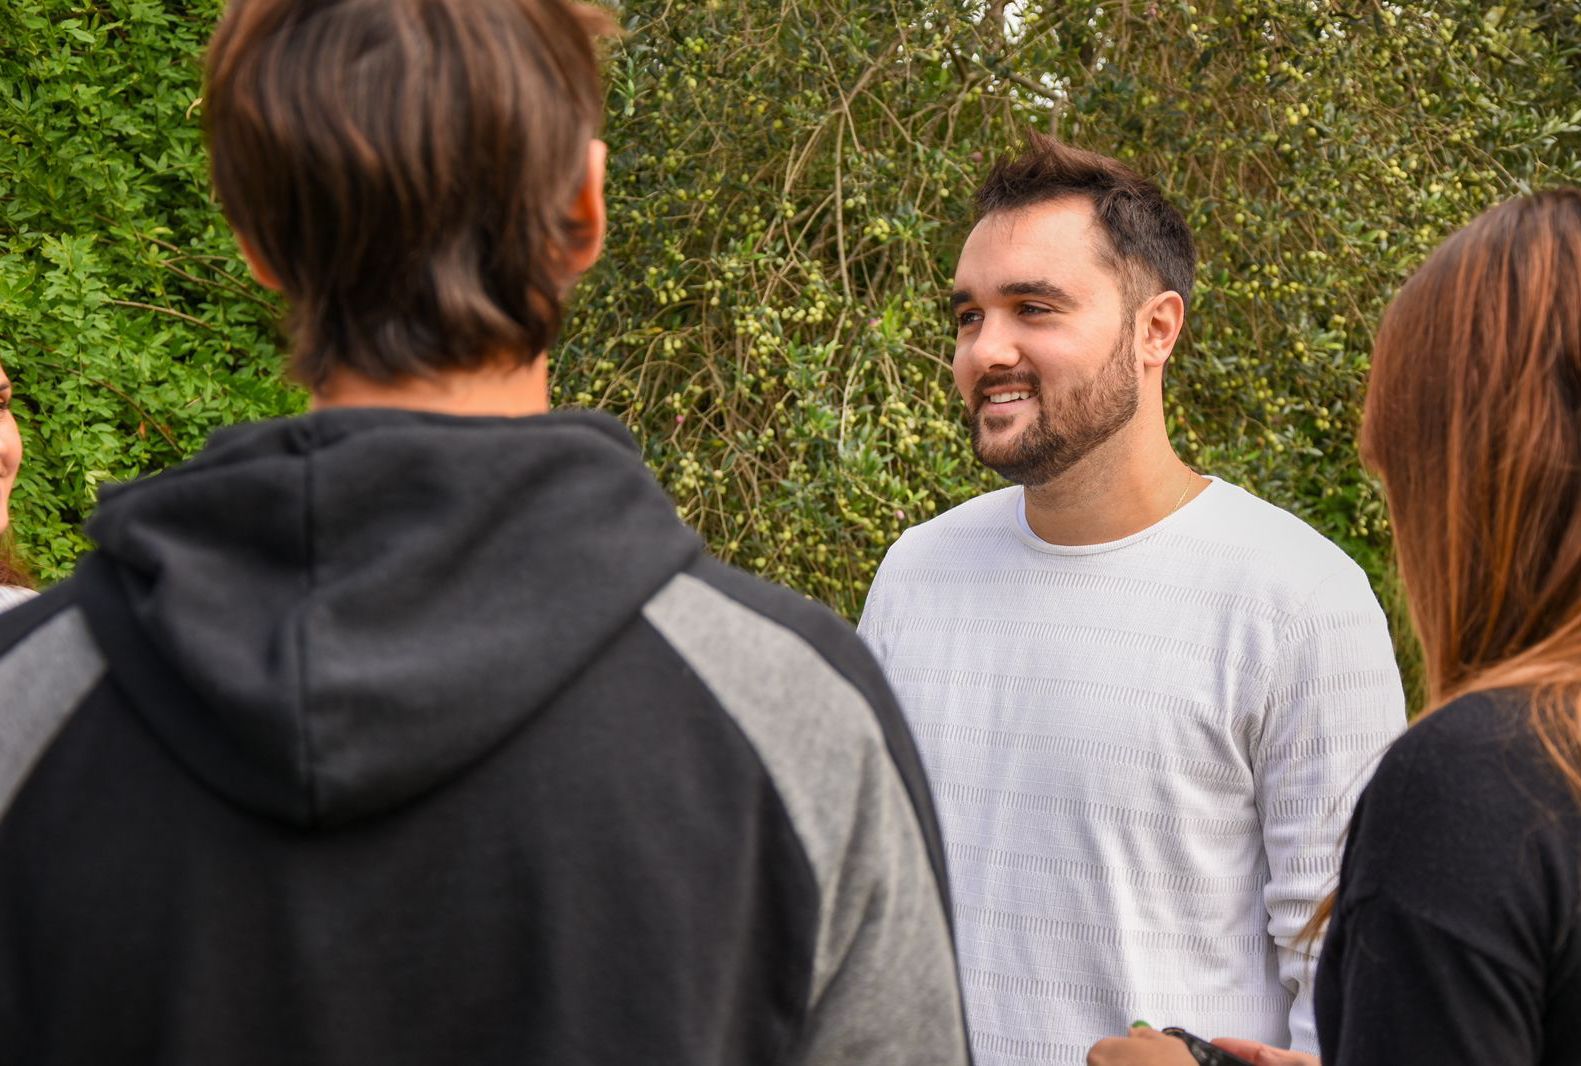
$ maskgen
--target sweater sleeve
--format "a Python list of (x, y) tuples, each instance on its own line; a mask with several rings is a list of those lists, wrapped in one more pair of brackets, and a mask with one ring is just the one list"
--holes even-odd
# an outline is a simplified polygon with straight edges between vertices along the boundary
[(1333, 888), (1339, 865), (1341, 835), (1377, 756), (1405, 726), (1404, 697), (1386, 621), (1361, 570), (1351, 565), (1320, 581), (1283, 633), (1264, 710), (1262, 731), (1253, 751), (1253, 768), (1268, 874), (1264, 895), (1269, 933), (1275, 942), (1281, 981), (1294, 998), (1289, 1020), (1292, 1048), (1311, 1052), (1317, 1049), (1311, 990), (1314, 960), (1299, 937), (1319, 902)]

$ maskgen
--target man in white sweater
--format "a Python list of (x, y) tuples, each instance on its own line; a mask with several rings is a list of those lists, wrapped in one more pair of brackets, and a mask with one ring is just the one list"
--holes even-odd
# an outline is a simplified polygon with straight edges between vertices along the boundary
[(976, 196), (978, 221), (960, 253), (952, 302), (958, 325), (954, 370), (979, 459), (1014, 483), (910, 530), (890, 549), (869, 596), (860, 629), (884, 664), (921, 746), (941, 818), (954, 890), (959, 956), (978, 1066), (1081, 1063), (1090, 1044), (1136, 1019), (1316, 1050), (1309, 993), (1314, 961), (1298, 935), (1337, 874), (1343, 828), (1375, 757), (1404, 726), (1403, 695), (1385, 620), (1361, 569), (1301, 520), (1231, 484), (1196, 474), (1175, 455), (1164, 427), (1163, 374), (1184, 322), (1196, 258), (1188, 225), (1155, 185), (1113, 160), (1035, 136), (1024, 156), (999, 162)]

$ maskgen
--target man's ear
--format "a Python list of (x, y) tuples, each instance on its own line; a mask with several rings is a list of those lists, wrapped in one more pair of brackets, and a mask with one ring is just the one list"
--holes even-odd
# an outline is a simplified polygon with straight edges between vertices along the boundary
[(1143, 303), (1138, 310), (1135, 331), (1137, 351), (1145, 367), (1161, 367), (1170, 357), (1184, 324), (1185, 310), (1183, 298), (1177, 293), (1170, 290), (1158, 294)]
[(588, 145), (583, 183), (575, 195), (567, 213), (571, 231), (578, 235), (575, 243), (563, 251), (565, 265), (569, 273), (568, 284), (587, 270), (596, 262), (602, 252), (606, 230), (606, 210), (604, 192), (606, 169), (607, 145), (595, 137)]
[(265, 262), (248, 239), (241, 232), (236, 232), (235, 236), (242, 255), (252, 275), (259, 284), (272, 291), (278, 292), (283, 289), (278, 276)]

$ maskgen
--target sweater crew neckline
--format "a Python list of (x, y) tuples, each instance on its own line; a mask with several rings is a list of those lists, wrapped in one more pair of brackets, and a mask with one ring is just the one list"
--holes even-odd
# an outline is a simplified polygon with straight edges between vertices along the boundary
[(1010, 523), (1019, 539), (1033, 550), (1052, 555), (1067, 556), (1081, 556), (1094, 555), (1120, 550), (1149, 539), (1163, 531), (1185, 520), (1188, 515), (1200, 511), (1203, 500), (1221, 495), (1226, 489), (1227, 484), (1214, 475), (1203, 475), (1211, 482), (1205, 489), (1181, 507), (1144, 528), (1127, 536), (1110, 541), (1081, 545), (1064, 545), (1045, 541), (1032, 530), (1026, 512), (1025, 487), (1017, 486), (1013, 492), (1007, 494), (1010, 511)]

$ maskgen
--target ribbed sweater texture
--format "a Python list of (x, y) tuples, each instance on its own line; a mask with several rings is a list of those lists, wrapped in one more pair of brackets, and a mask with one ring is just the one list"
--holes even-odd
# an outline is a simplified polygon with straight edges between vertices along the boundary
[(0, 585), (0, 611), (16, 606), (36, 595), (30, 590), (14, 586)]
[(989, 493), (909, 531), (891, 548), (875, 580), (860, 628), (885, 668), (916, 736), (940, 814), (954, 893), (958, 952), (978, 1066), (1083, 1063), (1089, 1044), (1139, 1018), (1212, 1036), (1235, 1035), (1316, 1051), (1311, 1006), (1312, 959), (1296, 940), (1317, 902), (1333, 887), (1345, 824), (1378, 755), (1404, 726), (1404, 701), (1387, 624), (1363, 572), (1343, 552), (1293, 515), (1216, 479), (1196, 499), (1151, 527), (1119, 541), (1071, 548), (1044, 543), (1027, 526), (1021, 487)]

